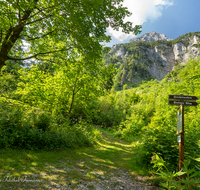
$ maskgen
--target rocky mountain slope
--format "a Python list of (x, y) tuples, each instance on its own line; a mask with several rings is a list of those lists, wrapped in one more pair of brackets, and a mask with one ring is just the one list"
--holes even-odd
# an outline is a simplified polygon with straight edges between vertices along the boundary
[(171, 41), (173, 39), (168, 38), (163, 34), (161, 34), (157, 32), (151, 32), (146, 34), (145, 34), (142, 36), (138, 38), (136, 38), (130, 39), (128, 43), (132, 43), (142, 41), (151, 42), (161, 40)]
[(182, 64), (190, 58), (195, 58), (200, 56), (200, 32), (188, 33), (174, 40), (168, 38), (163, 34), (155, 32), (151, 32), (138, 38), (129, 40), (129, 43), (112, 45), (113, 46), (105, 56), (104, 60), (106, 65), (118, 63), (118, 72), (115, 78), (115, 84), (118, 88), (122, 88), (123, 84), (128, 84), (130, 87), (143, 80), (148, 80), (153, 78), (159, 80), (163, 79), (168, 73), (172, 71), (174, 67), (178, 64)]

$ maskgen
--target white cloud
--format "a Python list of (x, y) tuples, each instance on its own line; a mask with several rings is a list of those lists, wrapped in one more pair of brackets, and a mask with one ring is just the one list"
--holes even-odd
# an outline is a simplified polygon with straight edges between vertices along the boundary
[[(128, 10), (133, 14), (129, 17), (125, 18), (125, 21), (129, 21), (133, 23), (133, 27), (135, 25), (142, 25), (147, 19), (154, 20), (161, 16), (163, 8), (166, 7), (173, 5), (173, 0), (124, 0), (123, 6), (126, 7), (128, 7)], [(108, 34), (120, 41), (124, 41), (126, 39), (130, 37), (134, 37), (134, 35), (132, 34), (128, 34), (122, 33), (122, 30), (116, 31), (109, 27), (107, 30)]]

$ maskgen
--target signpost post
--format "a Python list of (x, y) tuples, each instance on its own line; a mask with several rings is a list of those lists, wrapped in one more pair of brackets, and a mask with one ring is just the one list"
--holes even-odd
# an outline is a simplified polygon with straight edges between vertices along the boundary
[[(196, 106), (199, 104), (195, 101), (198, 100), (198, 97), (194, 96), (185, 96), (181, 94), (182, 95), (169, 95), (169, 102), (168, 100), (169, 105), (180, 105), (178, 109), (177, 110), (177, 134), (179, 134), (178, 138), (177, 138), (179, 145), (179, 171), (183, 168), (184, 154), (184, 106)], [(180, 176), (180, 178), (184, 178), (184, 174), (183, 176)]]
[[(181, 104), (177, 111), (177, 134), (179, 134), (179, 143), (178, 141), (179, 145), (179, 172), (183, 166), (184, 156), (184, 106), (182, 105)], [(179, 176), (182, 177), (184, 176)]]

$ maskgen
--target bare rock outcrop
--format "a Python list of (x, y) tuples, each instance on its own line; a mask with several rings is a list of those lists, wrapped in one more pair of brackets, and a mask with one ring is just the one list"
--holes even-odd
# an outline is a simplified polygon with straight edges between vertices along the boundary
[[(109, 53), (109, 57), (115, 57), (120, 63), (120, 65), (127, 60), (132, 60), (140, 64), (145, 64), (146, 69), (153, 79), (154, 78), (159, 80), (163, 79), (166, 75), (174, 69), (175, 64), (182, 64), (187, 61), (191, 58), (195, 58), (200, 56), (200, 32), (190, 33), (184, 35), (174, 40), (168, 38), (163, 34), (156, 32), (150, 32), (138, 38), (129, 40), (129, 43), (125, 44), (117, 44), (112, 47)], [(130, 74), (123, 78), (128, 79)], [(130, 59), (129, 57), (133, 57)], [(128, 81), (131, 82), (133, 81)]]
[(147, 33), (138, 38), (134, 38), (129, 40), (129, 43), (132, 43), (142, 41), (151, 42), (160, 40), (160, 41), (162, 40), (171, 41), (172, 39), (166, 37), (165, 34), (161, 34), (157, 32), (149, 32), (151, 33)]

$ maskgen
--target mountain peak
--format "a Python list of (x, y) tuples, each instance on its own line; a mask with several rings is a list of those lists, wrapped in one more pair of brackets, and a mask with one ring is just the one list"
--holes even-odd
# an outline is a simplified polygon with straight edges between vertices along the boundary
[(147, 33), (145, 34), (140, 37), (136, 38), (130, 39), (128, 43), (132, 43), (142, 41), (150, 42), (154, 41), (163, 40), (167, 41), (171, 41), (172, 39), (166, 37), (165, 34), (162, 34), (157, 32), (151, 31), (153, 32)]

